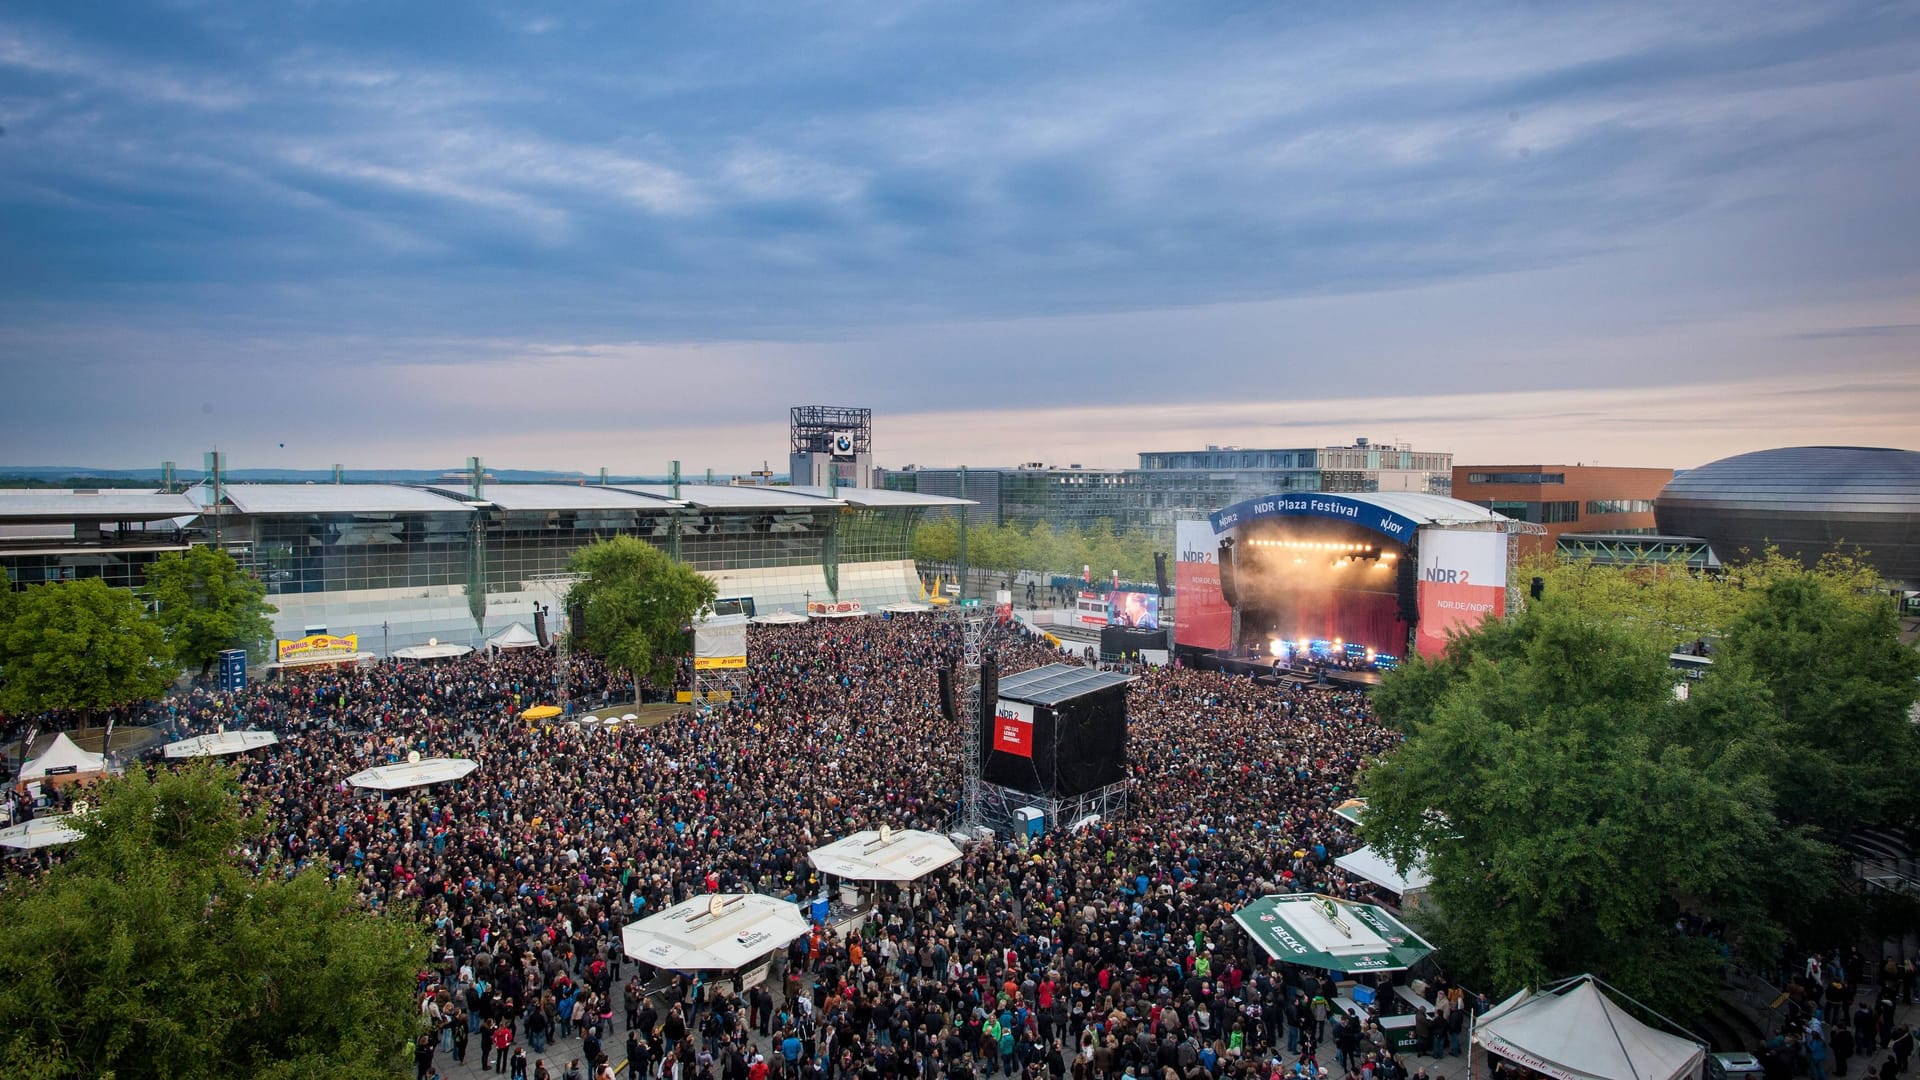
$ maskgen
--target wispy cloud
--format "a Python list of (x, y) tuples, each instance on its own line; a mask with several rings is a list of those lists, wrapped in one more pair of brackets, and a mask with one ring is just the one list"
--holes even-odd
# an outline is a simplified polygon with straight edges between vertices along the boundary
[[(1136, 410), (1114, 424), (1167, 423), (1199, 439), (1221, 403), (1337, 401), (1340, 424), (1368, 414), (1470, 445), (1485, 432), (1533, 438), (1532, 394), (1757, 383), (1815, 369), (1857, 386), (1909, 369), (1920, 284), (1920, 225), (1909, 205), (1919, 173), (1920, 11), (1848, 0), (1538, 9), (1472, 3), (1334, 12), (1283, 6), (1051, 5), (997, 16), (943, 4), (667, 7), (493, 5), (487, 19), (436, 7), (369, 22), (335, 9), (216, 2), (182, 10), (107, 3), (0, 18), (0, 376), (10, 379), (7, 438), (45, 447), (74, 437), (72, 371), (90, 371), (116, 390), (92, 405), (104, 425), (151, 416), (154, 400), (208, 404), (158, 384), (155, 361), (274, 400), (275, 423), (399, 447), (384, 402), (416, 422), (410, 446), (459, 437), (461, 410), (508, 400), (548, 431), (635, 423), (626, 399), (674, 400), (677, 416), (718, 425), (832, 388), (956, 441), (1035, 408)], [(1610, 438), (1621, 422), (1566, 400), (1554, 404), (1555, 439)], [(1126, 459), (1069, 413), (1023, 430)], [(293, 372), (350, 370), (375, 409)], [(1683, 458), (1711, 417), (1645, 439)], [(895, 444), (929, 460), (998, 455), (920, 441)], [(1399, 399), (1446, 399), (1462, 434)], [(164, 437), (123, 423), (126, 452), (148, 456)], [(1279, 430), (1319, 430), (1310, 417), (1290, 412)], [(972, 423), (925, 419), (931, 401)]]

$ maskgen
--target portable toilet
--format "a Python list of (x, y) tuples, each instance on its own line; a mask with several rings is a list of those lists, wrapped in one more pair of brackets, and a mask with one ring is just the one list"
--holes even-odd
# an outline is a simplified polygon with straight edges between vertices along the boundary
[(1045, 831), (1045, 811), (1038, 807), (1028, 806), (1016, 809), (1013, 813), (1016, 835), (1028, 838), (1039, 838)]

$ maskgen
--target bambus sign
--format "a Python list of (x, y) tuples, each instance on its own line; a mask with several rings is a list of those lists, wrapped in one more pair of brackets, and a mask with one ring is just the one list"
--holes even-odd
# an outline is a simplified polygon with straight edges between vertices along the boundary
[(357, 635), (334, 636), (319, 634), (292, 640), (278, 640), (278, 656), (281, 661), (310, 659), (322, 657), (339, 656), (351, 657), (358, 653)]

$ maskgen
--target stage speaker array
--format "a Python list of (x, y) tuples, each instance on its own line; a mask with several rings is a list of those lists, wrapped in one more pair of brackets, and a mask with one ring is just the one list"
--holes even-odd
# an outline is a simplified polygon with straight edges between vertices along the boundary
[(958, 725), (958, 710), (954, 696), (953, 673), (951, 667), (943, 667), (937, 670), (939, 701), (942, 715), (949, 725)]
[(1237, 608), (1239, 604), (1235, 575), (1233, 541), (1229, 539), (1220, 544), (1218, 551), (1218, 564), (1221, 589), (1223, 597), (1229, 606)]
[(1163, 552), (1155, 552), (1154, 557), (1156, 582), (1159, 595), (1163, 597), (1168, 596), (1168, 591), (1166, 571), (1167, 553)]

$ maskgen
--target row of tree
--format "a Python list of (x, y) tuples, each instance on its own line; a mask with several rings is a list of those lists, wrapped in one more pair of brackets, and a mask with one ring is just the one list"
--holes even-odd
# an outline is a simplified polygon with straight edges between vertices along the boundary
[(186, 668), (205, 672), (223, 649), (245, 648), (255, 660), (263, 656), (272, 632), (264, 584), (221, 549), (198, 545), (183, 553), (166, 553), (148, 567), (145, 583), (137, 592), (115, 588), (96, 578), (40, 584), (15, 593), (0, 570), (0, 711), (16, 715), (63, 711), (81, 718), (155, 698)]
[[(968, 566), (976, 569), (1009, 572), (1025, 569), (1078, 574), (1083, 567), (1090, 567), (1094, 576), (1102, 579), (1117, 570), (1124, 580), (1140, 582), (1154, 580), (1154, 543), (1149, 533), (1135, 530), (1117, 533), (1102, 523), (1086, 530), (1056, 529), (1044, 521), (1025, 529), (1013, 524), (983, 525), (970, 522), (967, 533)], [(959, 561), (959, 525), (957, 517), (921, 524), (914, 534), (913, 551), (916, 562), (951, 565)]]
[[(1724, 963), (1744, 962), (1769, 972), (1785, 940), (1818, 946), (1844, 943), (1872, 917), (1838, 846), (1854, 830), (1914, 822), (1920, 738), (1911, 719), (1920, 655), (1900, 641), (1896, 607), (1859, 562), (1835, 559), (1811, 571), (1772, 555), (1717, 579), (1664, 570), (1540, 566), (1546, 593), (1517, 616), (1455, 639), (1437, 663), (1414, 662), (1388, 678), (1375, 695), (1379, 715), (1407, 735), (1402, 745), (1366, 772), (1364, 836), (1404, 867), (1422, 854), (1434, 879), (1429, 929), (1461, 979), (1500, 992), (1592, 970), (1656, 1007), (1691, 1016), (1713, 999)], [(1676, 642), (1711, 637), (1717, 644), (1710, 673), (1685, 683), (1666, 658)]]

